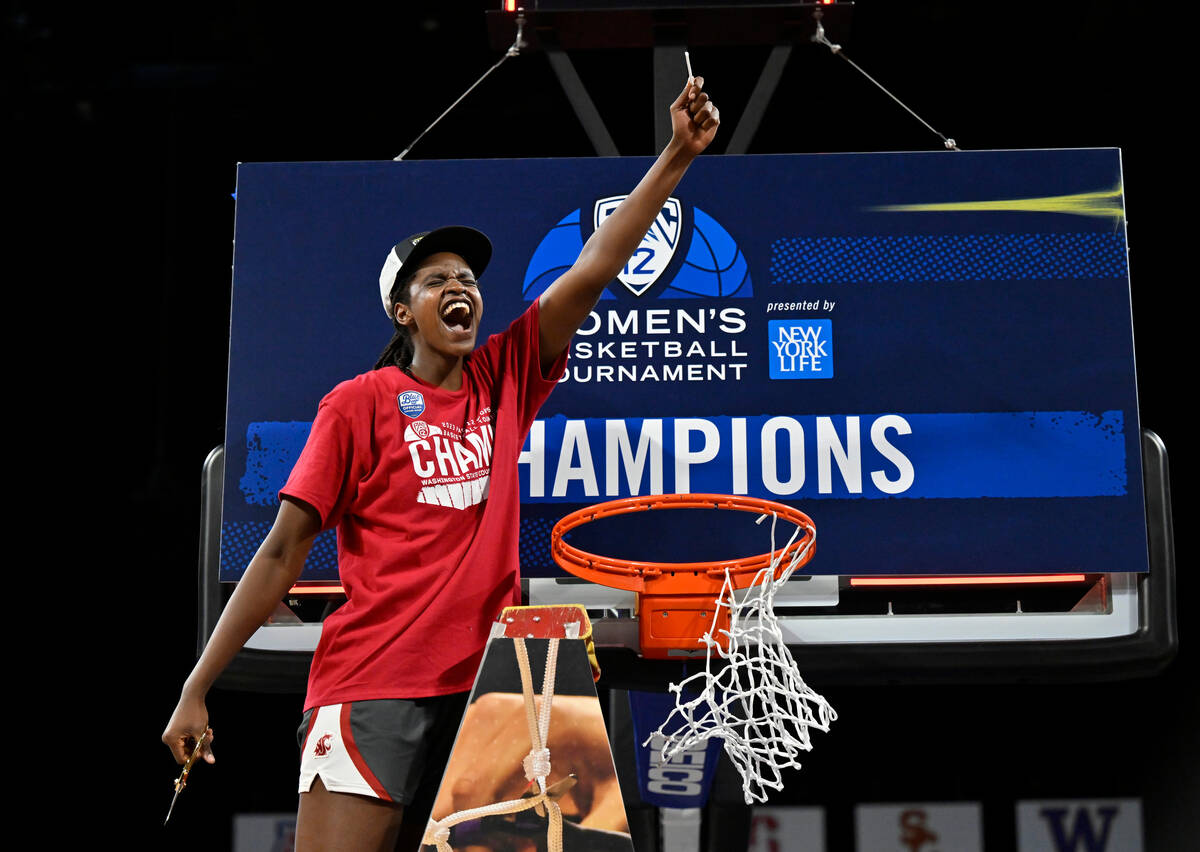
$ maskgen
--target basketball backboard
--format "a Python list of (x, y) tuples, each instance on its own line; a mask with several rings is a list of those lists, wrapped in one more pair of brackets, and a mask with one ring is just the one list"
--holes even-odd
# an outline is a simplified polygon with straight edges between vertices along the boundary
[[(532, 603), (581, 602), (593, 610), (597, 644), (617, 662), (608, 671), (661, 682), (664, 671), (635, 662), (630, 596), (564, 579), (549, 553), (549, 529), (566, 513), (599, 501), (636, 494), (698, 491), (749, 495), (787, 502), (814, 518), (818, 552), (784, 604), (789, 637), (836, 677), (1032, 675), (1055, 668), (1086, 676), (1117, 675), (1165, 660), (1173, 646), (1171, 541), (1165, 451), (1138, 421), (1119, 152), (1112, 149), (726, 157), (699, 160), (575, 339), (566, 375), (535, 422), (519, 462), (522, 478), (522, 569)], [(318, 399), (337, 382), (369, 368), (388, 333), (373, 285), (386, 250), (401, 235), (457, 221), (489, 232), (498, 249), (484, 280), (484, 332), (497, 331), (555, 279), (649, 163), (643, 158), (611, 159), (242, 165), (239, 174), (226, 456), (221, 480), (220, 581), (235, 583), (274, 517), (278, 489), (302, 445)], [(703, 522), (672, 530), (658, 525), (592, 531), (626, 558), (692, 561), (763, 552), (769, 545), (760, 526)], [(296, 623), (265, 627), (249, 646), (263, 653), (300, 652), (315, 645), (322, 603), (295, 605)], [(326, 533), (311, 554), (301, 593), (336, 599), (336, 544)], [(453, 507), (452, 487), (433, 495)]]

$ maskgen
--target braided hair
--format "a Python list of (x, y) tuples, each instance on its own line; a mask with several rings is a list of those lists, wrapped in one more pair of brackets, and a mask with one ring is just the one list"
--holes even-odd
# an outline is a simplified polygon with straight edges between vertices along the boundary
[(414, 354), (414, 349), (408, 328), (400, 323), (395, 316), (394, 308), (396, 304), (409, 305), (411, 296), (410, 285), (416, 272), (402, 278), (398, 278), (390, 293), (390, 299), (392, 306), (392, 320), (394, 331), (393, 337), (381, 354), (373, 369), (379, 369), (390, 366), (396, 366), (405, 371), (410, 365)]

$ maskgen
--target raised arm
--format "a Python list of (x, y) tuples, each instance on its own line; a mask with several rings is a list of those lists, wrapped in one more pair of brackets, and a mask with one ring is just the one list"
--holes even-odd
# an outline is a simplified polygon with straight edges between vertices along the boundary
[[(209, 725), (205, 698), (213, 683), (250, 637), (266, 620), (300, 575), (308, 552), (320, 527), (320, 519), (316, 511), (305, 504), (285, 498), (272, 528), (253, 558), (225, 608), (201, 656), (184, 685), (178, 704), (161, 738), (180, 764), (185, 761), (192, 747), (188, 740), (196, 741)], [(204, 758), (209, 763), (215, 762), (210, 747), (206, 746)]]
[(539, 301), (540, 329), (540, 358), (544, 371), (557, 360), (598, 300), (603, 290), (616, 276), (638, 246), (690, 164), (711, 142), (719, 124), (719, 112), (703, 90), (704, 78), (697, 77), (689, 81), (670, 108), (673, 132), (671, 141), (633, 191), (590, 237), (573, 266), (541, 294)]

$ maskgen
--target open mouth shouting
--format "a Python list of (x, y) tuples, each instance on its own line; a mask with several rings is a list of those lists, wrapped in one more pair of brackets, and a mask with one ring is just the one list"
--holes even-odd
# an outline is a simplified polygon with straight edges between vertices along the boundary
[(442, 321), (452, 332), (463, 333), (470, 333), (474, 320), (474, 308), (467, 298), (460, 296), (453, 296), (442, 306), (440, 316)]

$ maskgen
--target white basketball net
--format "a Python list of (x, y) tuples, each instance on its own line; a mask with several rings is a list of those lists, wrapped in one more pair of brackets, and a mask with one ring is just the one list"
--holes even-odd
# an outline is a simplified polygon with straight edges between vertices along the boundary
[[(663, 736), (663, 759), (669, 760), (711, 738), (722, 737), (726, 753), (742, 775), (745, 804), (767, 801), (767, 788), (782, 791), (782, 769), (801, 768), (798, 754), (812, 750), (809, 728), (827, 732), (837, 715), (831, 705), (804, 682), (783, 637), (774, 609), (774, 596), (815, 544), (815, 529), (797, 527), (787, 545), (793, 544), (802, 532), (809, 531), (809, 540), (788, 559), (788, 564), (776, 579), (772, 579), (787, 551), (785, 547), (757, 576), (740, 603), (735, 600), (728, 572), (716, 606), (729, 608), (731, 616), (727, 651), (713, 637), (714, 626), (701, 638), (707, 646), (706, 669), (668, 687), (676, 697), (676, 707), (652, 737)], [(771, 540), (774, 548), (776, 516), (772, 513)], [(700, 695), (688, 698), (697, 689)]]

